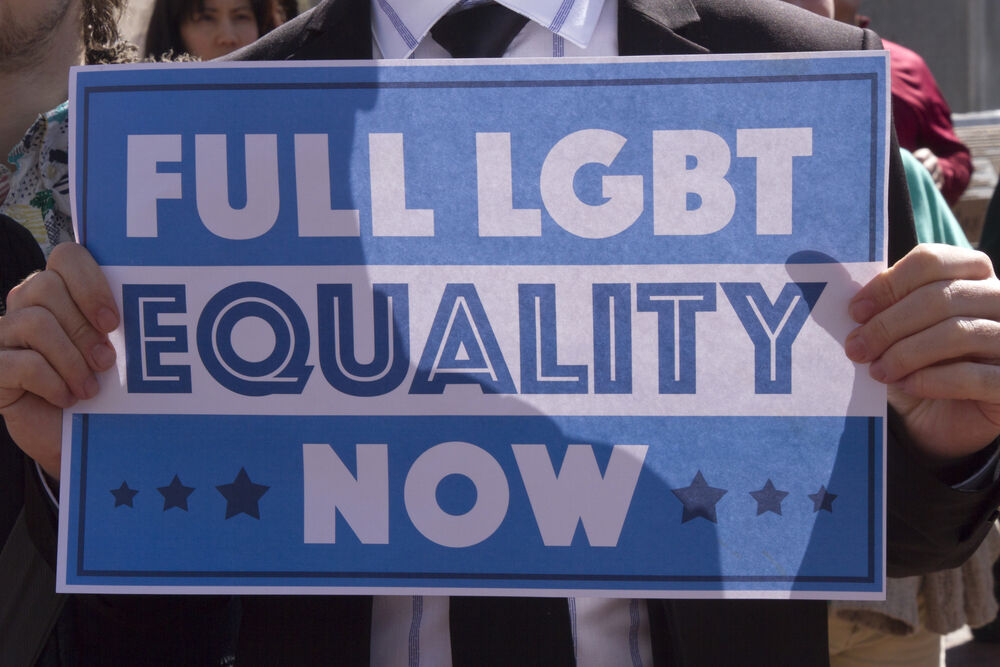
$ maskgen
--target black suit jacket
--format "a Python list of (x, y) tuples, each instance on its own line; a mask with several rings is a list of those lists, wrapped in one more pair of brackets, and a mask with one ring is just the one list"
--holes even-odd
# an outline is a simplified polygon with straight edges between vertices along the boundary
[[(619, 55), (700, 54), (881, 49), (881, 42), (875, 33), (821, 18), (777, 0), (620, 0), (618, 7)], [(823, 602), (711, 601), (659, 601), (650, 603), (658, 665), (669, 656), (671, 664), (714, 665), (743, 663), (762, 664), (826, 664), (826, 610)], [(984, 536), (997, 501), (997, 489), (970, 496), (955, 491), (915, 462), (907, 450), (906, 435), (896, 414), (889, 415), (888, 574), (902, 576), (958, 565), (972, 552)], [(241, 60), (307, 60), (371, 58), (370, 0), (327, 0), (314, 10), (229, 57)], [(916, 244), (908, 195), (894, 130), (890, 155), (889, 224), (888, 242), (890, 263), (897, 260)], [(956, 523), (943, 517), (956, 508), (956, 502), (965, 505), (965, 519)], [(492, 645), (513, 629), (498, 629), (477, 640)], [(495, 629), (505, 624), (500, 614), (491, 614)], [(560, 623), (566, 621), (554, 605), (549, 612)]]
[[(776, 0), (619, 0), (619, 43), (621, 55), (636, 55), (879, 49), (881, 43), (874, 33), (824, 20)], [(826, 605), (821, 601), (649, 601), (656, 665), (827, 665)], [(888, 572), (900, 576), (956, 566), (981, 542), (1000, 494), (996, 487), (979, 493), (959, 493), (919, 464), (910, 453), (899, 419), (889, 412)], [(371, 606), (369, 597), (256, 597), (241, 599), (238, 663), (278, 665), (319, 664), (367, 665)], [(180, 647), (197, 656), (235, 616), (223, 601), (159, 598), (156, 610), (148, 598), (80, 596), (67, 606), (76, 641), (107, 665), (116, 656), (138, 656), (168, 665)], [(561, 600), (494, 598), (453, 598), (451, 622), (454, 665), (560, 665), (573, 663), (566, 603)], [(328, 0), (230, 57), (243, 60), (277, 60), (368, 59), (372, 55), (369, 0)], [(905, 180), (897, 150), (890, 155), (889, 260), (896, 261), (916, 243)], [(49, 513), (48, 526), (37, 529), (40, 549), (54, 554), (54, 514)], [(38, 485), (28, 484), (25, 493), (31, 502)], [(142, 625), (141, 641), (134, 640), (136, 624)]]

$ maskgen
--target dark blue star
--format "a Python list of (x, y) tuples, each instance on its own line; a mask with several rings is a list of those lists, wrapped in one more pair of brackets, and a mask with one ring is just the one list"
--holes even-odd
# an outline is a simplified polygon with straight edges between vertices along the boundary
[(832, 494), (828, 492), (824, 485), (821, 485), (820, 490), (814, 494), (808, 494), (808, 497), (814, 502), (814, 512), (819, 512), (821, 509), (833, 513), (832, 502), (838, 497), (837, 494)]
[(270, 487), (265, 485), (255, 484), (249, 478), (244, 468), (241, 468), (233, 483), (217, 486), (218, 491), (227, 499), (226, 520), (240, 513), (244, 513), (256, 519), (260, 520), (258, 501)]
[(133, 508), (133, 498), (138, 492), (138, 490), (130, 489), (124, 480), (118, 489), (114, 489), (109, 492), (115, 497), (115, 508), (123, 505)]
[(769, 478), (761, 490), (750, 492), (750, 494), (757, 502), (757, 516), (769, 511), (782, 516), (781, 502), (790, 492), (777, 490)]
[(158, 491), (164, 496), (164, 505), (163, 510), (165, 511), (173, 507), (178, 507), (188, 512), (188, 506), (187, 501), (188, 497), (196, 488), (184, 486), (180, 481), (176, 473), (173, 479), (169, 486), (162, 487), (158, 487)]
[(707, 483), (699, 470), (689, 487), (673, 490), (671, 491), (684, 505), (682, 517), (682, 524), (697, 517), (701, 517), (717, 524), (715, 504), (727, 493), (727, 490), (711, 487)]

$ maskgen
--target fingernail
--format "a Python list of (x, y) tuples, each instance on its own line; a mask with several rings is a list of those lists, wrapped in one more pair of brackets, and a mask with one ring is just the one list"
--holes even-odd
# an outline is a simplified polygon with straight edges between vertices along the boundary
[(96, 396), (99, 391), (99, 384), (95, 376), (91, 376), (84, 382), (84, 397), (88, 399)]
[(871, 364), (870, 369), (870, 376), (877, 381), (884, 382), (887, 376), (886, 369), (881, 361), (876, 361)]
[(849, 309), (849, 313), (851, 317), (855, 322), (862, 323), (867, 322), (875, 313), (875, 305), (870, 299), (861, 299), (850, 304)]
[(845, 342), (845, 352), (848, 358), (853, 361), (861, 363), (867, 360), (867, 351), (864, 341), (855, 329), (848, 337)]
[(105, 370), (111, 367), (114, 363), (116, 355), (113, 348), (107, 343), (101, 343), (93, 346), (91, 353), (94, 364), (101, 370)]
[(118, 326), (118, 318), (112, 310), (102, 307), (97, 311), (97, 324), (101, 331), (105, 333), (112, 331)]

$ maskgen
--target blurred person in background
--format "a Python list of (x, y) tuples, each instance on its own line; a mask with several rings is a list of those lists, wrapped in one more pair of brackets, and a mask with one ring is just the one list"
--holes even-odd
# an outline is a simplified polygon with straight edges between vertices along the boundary
[[(134, 48), (120, 39), (117, 21), (127, 0), (23, 0), (19, 2), (0, 2), (0, 96), (4, 107), (0, 117), (0, 215), (26, 228), (46, 255), (59, 242), (72, 240), (68, 195), (67, 113), (68, 71), (73, 65), (118, 63), (134, 59)], [(3, 311), (4, 289), (0, 294), (0, 315)]]
[(298, 4), (297, 0), (277, 0), (275, 8), (276, 14), (276, 24), (279, 25), (297, 16), (299, 12)]
[(150, 19), (146, 36), (145, 56), (159, 59), (169, 54), (175, 56), (187, 54), (202, 60), (212, 60), (249, 44), (276, 27), (280, 14), (275, 0), (156, 0)]
[[(883, 45), (890, 52), (892, 108), (894, 120), (900, 146), (911, 151), (928, 171), (949, 205), (954, 205), (968, 186), (972, 171), (970, 151), (955, 134), (951, 119), (951, 111), (926, 63), (921, 56), (912, 50), (883, 38)], [(833, 0), (836, 20), (862, 27), (868, 27), (869, 19), (858, 12), (862, 0)]]

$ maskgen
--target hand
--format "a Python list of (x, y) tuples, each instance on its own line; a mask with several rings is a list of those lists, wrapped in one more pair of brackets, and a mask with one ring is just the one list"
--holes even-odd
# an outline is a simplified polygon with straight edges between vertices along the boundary
[(115, 363), (115, 353), (106, 336), (119, 325), (118, 311), (105, 278), (94, 260), (81, 245), (66, 243), (56, 247), (51, 254), (46, 270), (33, 275), (11, 291), (7, 300), (8, 313), (0, 319), (0, 412), (14, 441), (52, 477), (59, 478), (62, 410), (97, 394), (99, 387), (95, 372), (107, 370)]
[(851, 317), (861, 325), (849, 334), (844, 345), (848, 358), (859, 363), (871, 362), (870, 376), (889, 386), (889, 403), (902, 417), (911, 439), (927, 455), (942, 462), (978, 452), (1000, 435), (1000, 286), (987, 255), (947, 245), (921, 244), (858, 291), (848, 307)]
[(913, 154), (923, 165), (931, 175), (934, 183), (938, 190), (941, 190), (944, 184), (944, 174), (938, 158), (929, 148), (924, 147), (916, 150)]

